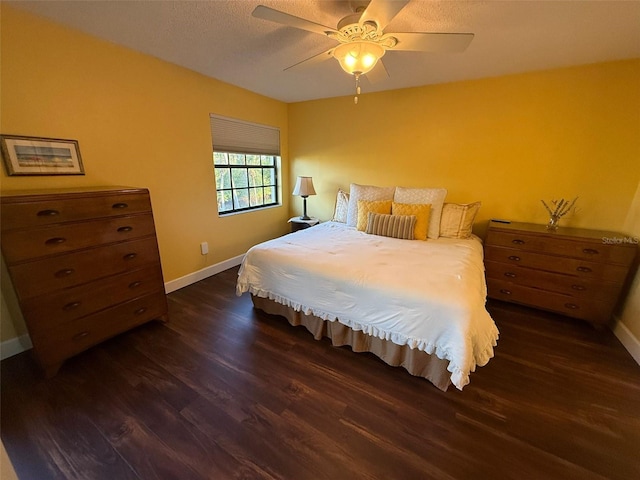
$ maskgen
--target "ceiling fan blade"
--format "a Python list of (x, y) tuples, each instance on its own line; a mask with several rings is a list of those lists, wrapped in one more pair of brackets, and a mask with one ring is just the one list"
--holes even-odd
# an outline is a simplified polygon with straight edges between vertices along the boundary
[(320, 34), (325, 36), (336, 31), (335, 29), (298, 17), (285, 13), (259, 4), (253, 11), (251, 16), (270, 21), (284, 25)]
[(368, 21), (374, 21), (378, 26), (379, 30), (383, 30), (408, 2), (410, 0), (371, 0), (371, 1), (363, 13), (359, 21), (361, 24)]
[(474, 38), (474, 34), (470, 33), (394, 33), (391, 35), (398, 40), (398, 44), (389, 50), (398, 51), (416, 51), (427, 52), (450, 53), (458, 53), (465, 50)]
[(365, 74), (366, 78), (373, 84), (386, 80), (389, 76), (387, 69), (380, 58), (377, 63), (373, 69), (369, 72)]
[(311, 67), (320, 63), (326, 60), (333, 58), (333, 54), (334, 48), (331, 49), (306, 59), (291, 66), (284, 69), (284, 71), (295, 71), (305, 69)]

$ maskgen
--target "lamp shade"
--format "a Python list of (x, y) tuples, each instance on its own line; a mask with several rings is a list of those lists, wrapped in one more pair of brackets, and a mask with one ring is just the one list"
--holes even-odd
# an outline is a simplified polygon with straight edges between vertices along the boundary
[(292, 194), (298, 196), (306, 197), (310, 195), (316, 195), (312, 180), (312, 177), (304, 176), (298, 176), (295, 187)]
[(378, 61), (385, 53), (385, 49), (376, 43), (365, 41), (356, 41), (348, 43), (342, 44), (335, 48), (332, 55), (338, 60), (343, 70), (350, 74), (365, 74), (373, 69)]

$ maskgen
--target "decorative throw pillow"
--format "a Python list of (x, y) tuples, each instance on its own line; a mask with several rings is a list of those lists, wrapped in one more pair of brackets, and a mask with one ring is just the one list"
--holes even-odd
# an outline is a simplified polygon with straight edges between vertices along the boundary
[(392, 202), (392, 215), (412, 215), (416, 217), (414, 239), (419, 240), (427, 240), (429, 222), (431, 207), (429, 204), (408, 204)]
[(358, 216), (357, 205), (358, 200), (374, 201), (387, 200), (392, 201), (394, 196), (395, 187), (382, 187), (366, 185), (352, 184), (350, 186), (349, 203), (347, 215), (347, 225), (354, 227), (357, 225), (357, 220)]
[(463, 204), (445, 203), (443, 207), (441, 220), (440, 235), (444, 237), (464, 239), (469, 238), (472, 232), (472, 228), (474, 220), (481, 205), (481, 201), (469, 204)]
[(431, 208), (428, 232), (428, 238), (437, 239), (440, 231), (440, 222), (443, 204), (448, 191), (443, 188), (413, 188), (397, 187), (395, 191), (394, 201), (398, 203), (417, 204), (430, 204)]
[(340, 189), (339, 189), (337, 194), (335, 206), (334, 213), (332, 220), (336, 222), (346, 223), (347, 217), (347, 213), (349, 198), (349, 194)]
[(390, 200), (386, 201), (370, 201), (358, 200), (357, 205), (357, 221), (356, 226), (359, 231), (365, 231), (367, 226), (369, 212), (387, 214), (391, 214), (391, 206), (392, 202)]
[(413, 240), (416, 221), (416, 215), (397, 215), (381, 214), (369, 212), (366, 230), (366, 234), (371, 234), (401, 239)]

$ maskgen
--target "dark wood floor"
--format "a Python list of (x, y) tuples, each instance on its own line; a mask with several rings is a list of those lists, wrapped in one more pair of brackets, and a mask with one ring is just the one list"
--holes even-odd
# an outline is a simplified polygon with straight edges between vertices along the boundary
[(347, 348), (333, 348), (328, 341), (315, 341), (303, 327), (292, 328), (284, 319), (254, 312), (249, 296), (234, 296), (235, 268), (168, 295), (171, 321), (167, 326), (154, 322), (117, 337), (65, 363), (57, 377), (46, 381), (39, 376), (28, 351), (1, 362), (1, 435), (20, 479), (315, 479), (640, 479), (640, 368), (609, 331), (599, 333), (585, 324), (496, 302), (488, 307), (501, 332), (494, 360), (476, 371), (465, 390), (442, 392), (424, 380), (388, 366), (369, 354), (355, 354)]

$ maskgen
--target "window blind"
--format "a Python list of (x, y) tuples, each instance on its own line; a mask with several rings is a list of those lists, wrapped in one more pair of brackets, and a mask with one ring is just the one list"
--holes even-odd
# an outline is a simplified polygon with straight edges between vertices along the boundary
[(275, 155), (280, 156), (280, 132), (278, 128), (211, 114), (210, 119), (213, 151)]

